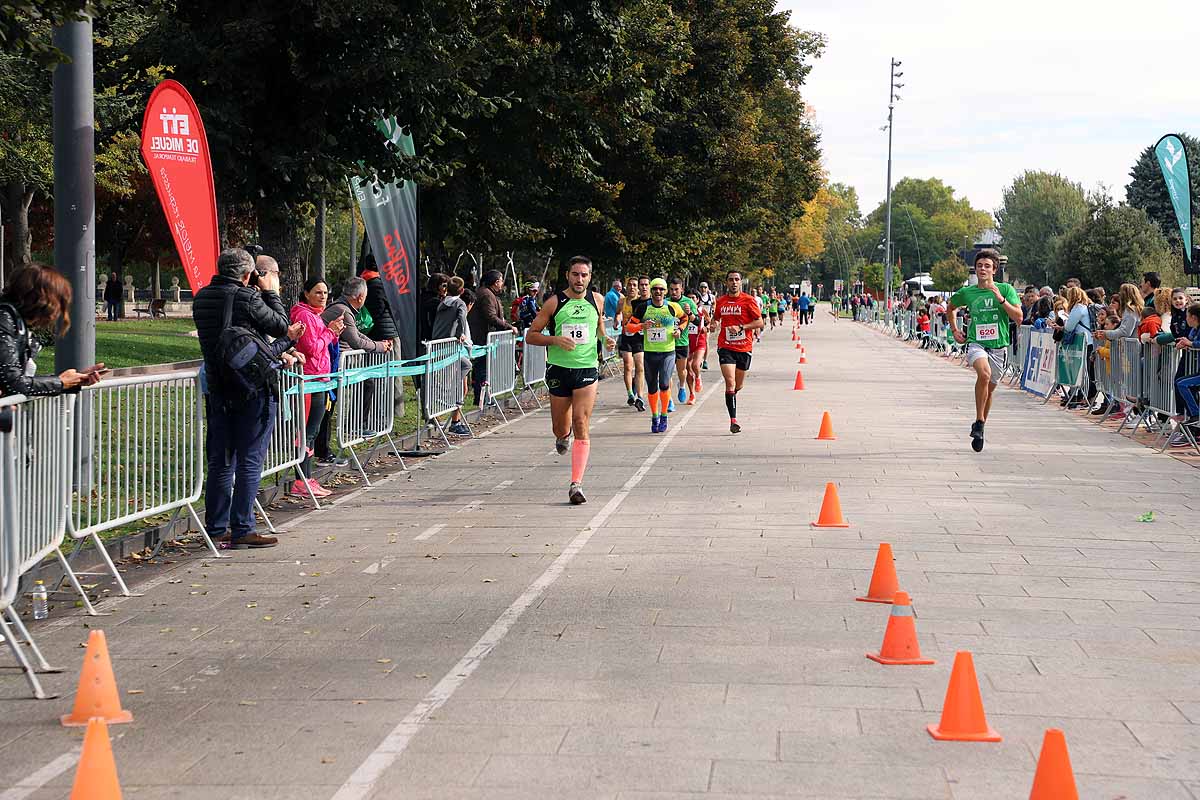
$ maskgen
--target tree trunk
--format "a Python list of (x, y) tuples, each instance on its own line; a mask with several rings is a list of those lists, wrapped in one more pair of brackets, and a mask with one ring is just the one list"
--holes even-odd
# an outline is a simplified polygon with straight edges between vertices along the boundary
[(326, 274), (325, 254), (326, 236), (326, 200), (322, 197), (318, 202), (313, 242), (312, 247), (313, 252), (309, 268), (309, 276), (325, 280)]
[(15, 181), (5, 184), (3, 201), (5, 216), (4, 222), (9, 227), (11, 234), (5, 244), (5, 274), (9, 274), (16, 269), (32, 263), (31, 250), (31, 233), (29, 225), (29, 209), (34, 195), (33, 190), (22, 183)]
[(282, 206), (265, 197), (256, 204), (260, 243), (264, 249), (264, 254), (275, 258), (280, 267), (281, 297), (286, 309), (296, 302), (305, 277), (302, 257), (298, 219), (287, 206)]

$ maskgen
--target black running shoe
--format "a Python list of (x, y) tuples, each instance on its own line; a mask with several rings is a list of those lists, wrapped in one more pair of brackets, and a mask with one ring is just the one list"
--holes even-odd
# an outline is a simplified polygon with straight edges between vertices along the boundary
[(731, 420), (730, 425), (730, 432), (735, 435), (741, 431), (741, 427), (739, 423)]
[(572, 482), (569, 489), (569, 500), (571, 504), (578, 505), (586, 503), (587, 501), (582, 491), (580, 484)]
[(972, 447), (975, 452), (981, 452), (984, 446), (984, 423), (977, 421), (972, 424), (970, 436), (972, 440)]
[(644, 400), (639, 396), (635, 396), (634, 401), (634, 405), (637, 411), (642, 412), (646, 411), (646, 406)]
[(627, 406), (633, 407), (635, 403), (635, 396), (631, 394), (627, 398)]
[(556, 438), (555, 449), (558, 455), (563, 455), (567, 452), (570, 439), (569, 435), (568, 437)]

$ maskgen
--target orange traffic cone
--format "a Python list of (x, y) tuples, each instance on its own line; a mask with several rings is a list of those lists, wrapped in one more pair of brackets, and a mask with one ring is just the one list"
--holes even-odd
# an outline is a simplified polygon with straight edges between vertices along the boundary
[(945, 698), (940, 723), (927, 725), (927, 730), (935, 740), (945, 741), (1000, 742), (1003, 738), (988, 726), (974, 668), (972, 654), (968, 651), (957, 651)]
[(122, 709), (103, 631), (91, 630), (89, 637), (74, 706), (73, 712), (60, 718), (64, 726), (88, 726), (90, 718), (99, 717), (109, 724), (132, 722), (132, 713)]
[(794, 386), (794, 390), (804, 390), (805, 387), (801, 371), (798, 370)]
[(867, 658), (885, 665), (928, 665), (936, 663), (933, 659), (922, 658), (916, 633), (913, 612), (908, 593), (898, 590), (894, 595), (893, 607), (889, 616), (881, 649), (878, 654), (866, 654)]
[(1079, 796), (1075, 782), (1063, 731), (1059, 729), (1047, 729), (1045, 735), (1035, 774), (1030, 800), (1078, 800)]
[(833, 430), (831, 416), (829, 412), (825, 410), (820, 425), (817, 440), (836, 440), (837, 438)]
[(794, 349), (800, 350), (804, 349), (803, 348), (803, 344), (798, 340), (797, 339), (796, 348)]
[(802, 349), (798, 364), (803, 364), (807, 363), (806, 356), (803, 350)]
[(122, 796), (106, 723), (102, 718), (94, 717), (87, 724), (87, 728), (71, 794), (69, 800), (121, 800)]
[(843, 516), (835, 484), (829, 481), (826, 485), (823, 501), (817, 521), (811, 523), (811, 527), (822, 528), (846, 528), (850, 527)]
[(792, 341), (797, 341), (797, 333), (795, 329), (793, 329), (792, 334)]
[(859, 601), (892, 604), (894, 595), (899, 591), (898, 580), (894, 564), (894, 559), (890, 543), (881, 543), (878, 548), (876, 560), (867, 595), (855, 599)]

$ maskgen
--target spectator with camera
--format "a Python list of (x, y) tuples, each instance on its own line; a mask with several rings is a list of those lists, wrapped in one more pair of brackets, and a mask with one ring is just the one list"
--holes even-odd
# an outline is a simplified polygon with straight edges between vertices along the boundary
[(290, 324), (279, 296), (278, 264), (270, 257), (260, 256), (258, 266), (248, 251), (236, 247), (219, 253), (216, 276), (194, 296), (193, 312), (204, 363), (206, 420), (206, 451), (208, 470), (205, 497), (205, 525), (216, 540), (229, 549), (274, 547), (278, 539), (257, 533), (253, 506), (277, 411), (277, 369), (298, 359), (287, 352), (306, 330), (302, 323)]

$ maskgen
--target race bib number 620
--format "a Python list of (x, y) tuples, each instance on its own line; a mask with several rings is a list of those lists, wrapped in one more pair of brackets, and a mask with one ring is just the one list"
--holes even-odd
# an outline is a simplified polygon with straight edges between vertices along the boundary
[(980, 324), (976, 326), (976, 338), (980, 341), (996, 341), (999, 337), (999, 328), (997, 323), (991, 323), (989, 324)]

